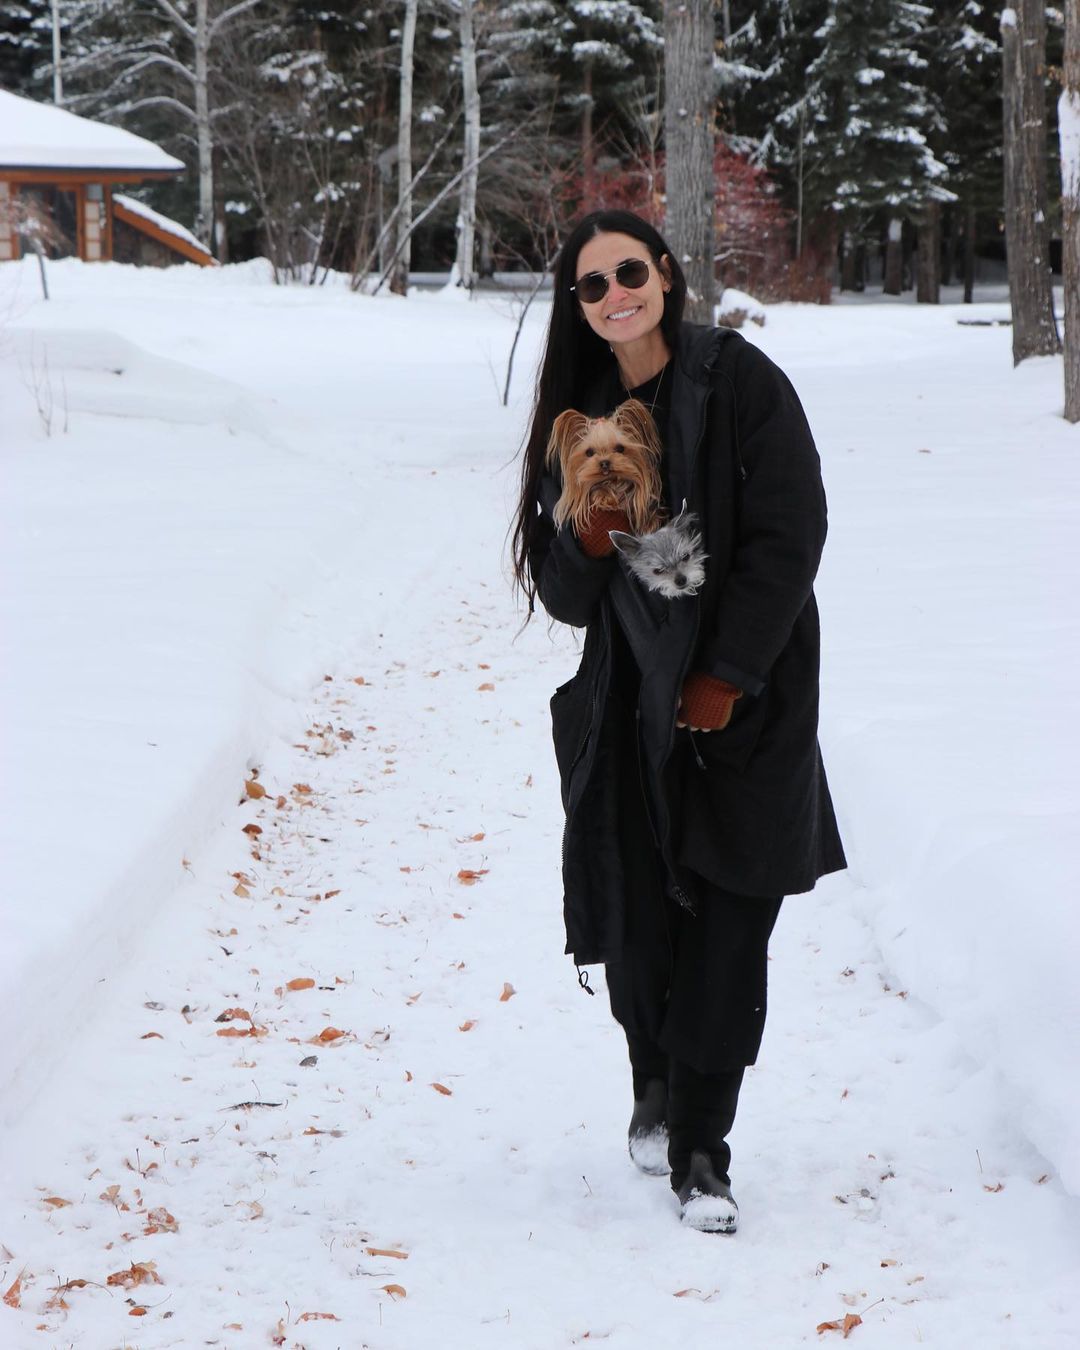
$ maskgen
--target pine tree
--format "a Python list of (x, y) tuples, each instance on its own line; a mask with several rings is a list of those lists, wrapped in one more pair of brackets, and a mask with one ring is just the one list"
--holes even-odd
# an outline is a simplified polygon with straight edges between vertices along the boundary
[(52, 99), (52, 13), (50, 0), (8, 0), (0, 9), (0, 88), (13, 93), (43, 101)]

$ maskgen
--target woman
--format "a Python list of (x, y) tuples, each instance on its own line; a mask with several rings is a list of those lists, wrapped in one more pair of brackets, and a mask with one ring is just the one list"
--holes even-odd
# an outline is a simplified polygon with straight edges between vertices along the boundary
[[(846, 866), (817, 742), (819, 633), (812, 587), (827, 528), (818, 456), (798, 398), (782, 371), (737, 333), (683, 323), (686, 279), (658, 232), (632, 213), (601, 210), (585, 217), (567, 238), (556, 265), (552, 314), (523, 465), (514, 543), (516, 577), (532, 604), (537, 594), (551, 618), (586, 630), (580, 669), (552, 700), (553, 732), (566, 814), (562, 869), (567, 946), (588, 989), (587, 964), (604, 962), (613, 1014), (626, 1032), (635, 1098), (629, 1132), (631, 1157), (646, 1172), (669, 1172), (686, 1224), (707, 1231), (734, 1231), (739, 1211), (731, 1194), (728, 1141), (745, 1067), (755, 1062), (765, 1021), (767, 944), (784, 895), (811, 890), (818, 877)], [(628, 526), (620, 514), (596, 512), (581, 536), (554, 525), (553, 508), (561, 487), (544, 468), (553, 419), (568, 407), (599, 417), (631, 394), (651, 409), (663, 443), (662, 477), (667, 510), (674, 515), (685, 499), (699, 520), (708, 556), (705, 581), (695, 597), (659, 601), (619, 566), (607, 531)]]

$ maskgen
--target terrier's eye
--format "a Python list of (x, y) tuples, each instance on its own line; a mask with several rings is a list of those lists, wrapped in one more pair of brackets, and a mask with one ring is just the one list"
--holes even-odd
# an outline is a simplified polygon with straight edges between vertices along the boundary
[(586, 457), (593, 457), (595, 454), (595, 450), (592, 448), (587, 448), (585, 452)]
[(659, 576), (663, 574), (664, 569), (660, 567), (653, 568), (653, 574)]
[(620, 444), (616, 444), (613, 448), (615, 453), (624, 453), (624, 447)]

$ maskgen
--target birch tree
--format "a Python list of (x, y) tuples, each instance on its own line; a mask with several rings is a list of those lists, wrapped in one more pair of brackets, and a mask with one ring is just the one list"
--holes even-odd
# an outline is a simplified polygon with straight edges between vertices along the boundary
[(1012, 345), (1014, 366), (1028, 356), (1053, 354), (1061, 350), (1053, 308), (1047, 214), (1045, 75), (1046, 16), (1044, 0), (1019, 0), (1016, 7), (1002, 10), (1005, 195), (1006, 240), (1012, 324)]
[(1063, 261), (1065, 288), (1064, 360), (1065, 372), (1065, 418), (1074, 423), (1080, 421), (1080, 0), (1065, 0), (1065, 47), (1063, 71), (1064, 81), (1058, 104), (1058, 118), (1062, 185)]
[(714, 110), (714, 34), (713, 5), (706, 0), (664, 0), (666, 189), (667, 199), (665, 231), (670, 244), (686, 274), (688, 287), (687, 316), (693, 322), (712, 324), (714, 304), (714, 163), (715, 141)]
[(412, 202), (411, 198), (412, 166), (411, 134), (413, 98), (413, 65), (418, 6), (418, 0), (406, 0), (401, 49), (397, 164), (398, 197), (395, 257), (389, 288), (396, 294), (406, 296), (411, 255)]
[(481, 106), (477, 77), (476, 45), (473, 21), (473, 0), (460, 0), (460, 48), (464, 105), (463, 173), (457, 227), (457, 251), (451, 282), (472, 291), (476, 283), (475, 252), (476, 211), (479, 165), (481, 122)]

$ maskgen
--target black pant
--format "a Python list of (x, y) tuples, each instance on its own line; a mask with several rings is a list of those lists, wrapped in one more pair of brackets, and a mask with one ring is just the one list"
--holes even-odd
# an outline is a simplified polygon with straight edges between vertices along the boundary
[(638, 774), (628, 755), (620, 767), (620, 843), (626, 885), (626, 938), (623, 958), (605, 966), (612, 1012), (627, 1034), (637, 1098), (649, 1077), (667, 1078), (667, 1059), (675, 1059), (702, 1074), (716, 1074), (755, 1063), (767, 1012), (767, 947), (782, 899), (739, 896), (700, 879), (693, 915), (664, 894), (661, 865), (646, 812)]

